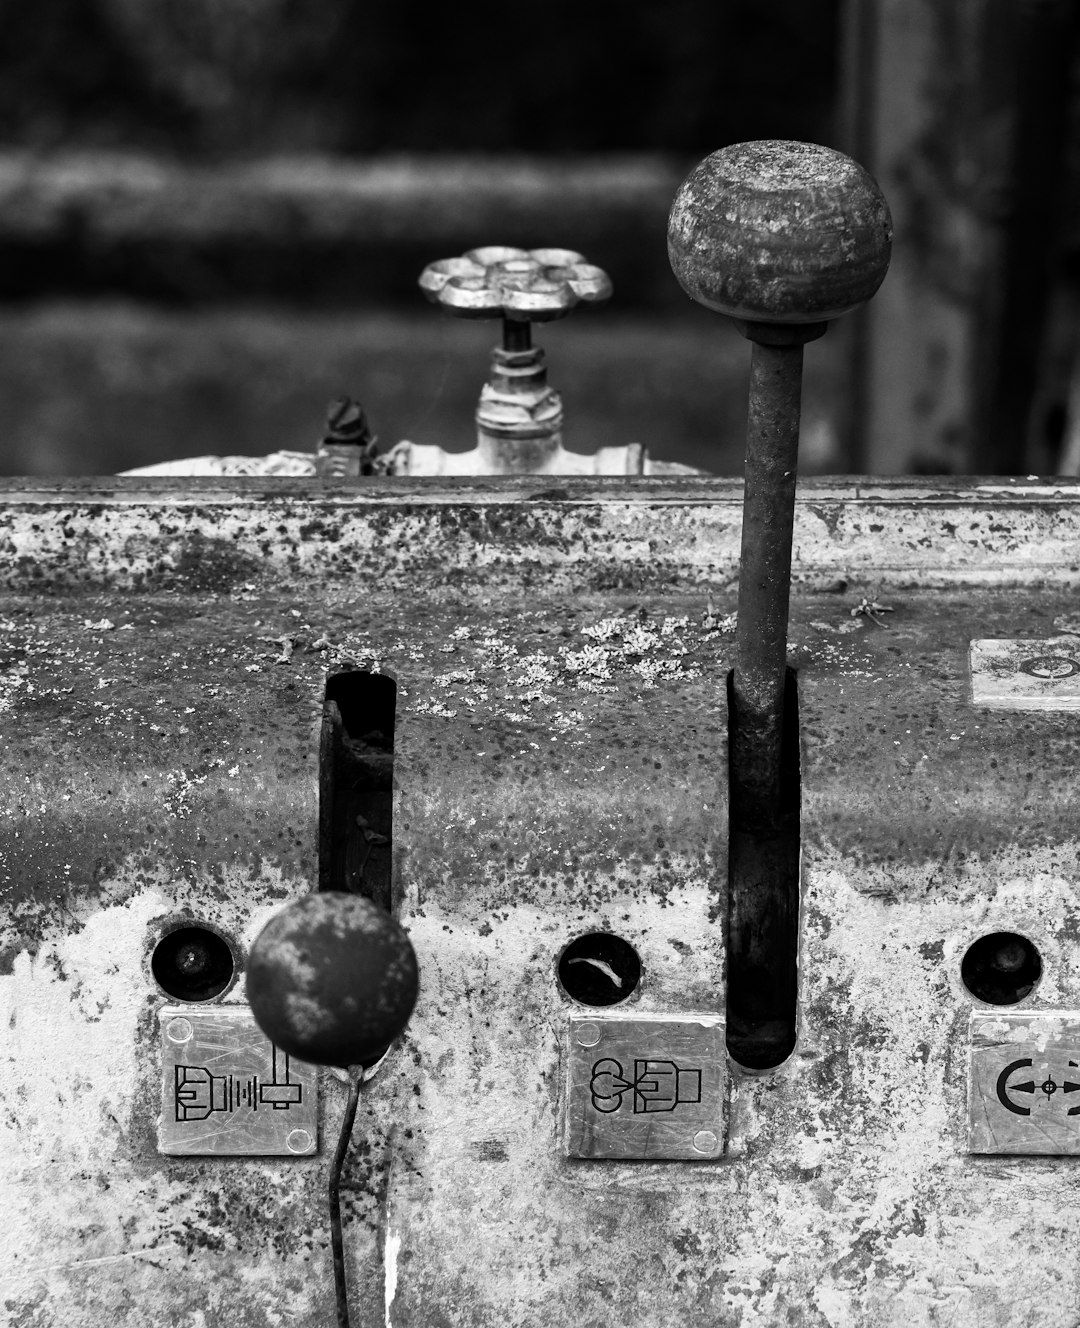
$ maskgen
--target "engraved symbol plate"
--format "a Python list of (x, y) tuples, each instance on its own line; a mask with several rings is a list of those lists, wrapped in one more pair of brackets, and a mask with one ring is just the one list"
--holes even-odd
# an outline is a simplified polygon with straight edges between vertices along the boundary
[(1020, 710), (1080, 710), (1080, 637), (1071, 635), (1041, 639), (995, 639), (973, 640), (970, 644), (970, 666), (973, 703), (990, 708)]
[(633, 1017), (573, 1014), (569, 1021), (568, 1081), (565, 1102), (566, 1149), (569, 1156), (600, 1159), (709, 1160), (722, 1156), (723, 1103), (726, 1057), (723, 1020), (720, 1015), (640, 1015)]
[(1042, 1012), (1026, 1011), (972, 1012), (970, 1027), (969, 1112), (968, 1134), (969, 1150), (974, 1153), (1080, 1155), (1080, 1012)]
[(159, 1013), (163, 1061), (162, 1112), (159, 1124), (159, 1152), (168, 1155), (311, 1155), (317, 1151), (317, 1067), (284, 1054), (260, 1031), (248, 1006), (165, 1006)]

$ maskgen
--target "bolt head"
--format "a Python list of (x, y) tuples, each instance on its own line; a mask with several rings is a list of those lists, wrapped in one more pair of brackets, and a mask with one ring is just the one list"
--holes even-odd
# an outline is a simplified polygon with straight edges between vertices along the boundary
[(247, 996), (257, 1023), (274, 1043), (288, 1053), (308, 1062), (346, 1067), (373, 1062), (404, 1028), (414, 1007), (418, 986), (417, 960), (407, 934), (394, 918), (368, 899), (342, 892), (323, 892), (310, 895), (286, 907), (267, 924), (253, 945), (247, 970)]
[(779, 140), (735, 144), (713, 153), (691, 171), (677, 193), (669, 216), (668, 251), (673, 272), (685, 292), (705, 307), (737, 319), (786, 324), (816, 323), (835, 318), (868, 300), (880, 286), (888, 267), (892, 238), (890, 210), (876, 182), (859, 164), (841, 152), (814, 144)]

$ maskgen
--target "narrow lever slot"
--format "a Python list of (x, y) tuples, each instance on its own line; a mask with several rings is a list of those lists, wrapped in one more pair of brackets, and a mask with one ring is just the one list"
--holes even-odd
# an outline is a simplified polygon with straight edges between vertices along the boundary
[(774, 1068), (789, 1056), (795, 1045), (797, 1028), (799, 910), (800, 898), (800, 758), (797, 674), (788, 667), (785, 679), (778, 810), (764, 817), (753, 769), (740, 770), (736, 755), (740, 751), (739, 718), (732, 673), (728, 677), (730, 804), (728, 897), (726, 936), (727, 976), (727, 1043), (730, 1056), (743, 1067), (760, 1070)]
[(385, 674), (357, 670), (333, 674), (327, 679), (320, 746), (319, 890), (342, 890), (365, 896), (389, 911), (391, 904), (393, 770), (396, 703), (396, 682)]

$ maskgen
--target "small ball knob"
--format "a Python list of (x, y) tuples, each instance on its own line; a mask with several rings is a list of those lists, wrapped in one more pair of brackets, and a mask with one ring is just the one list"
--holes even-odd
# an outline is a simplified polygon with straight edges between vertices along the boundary
[(733, 144), (712, 154), (691, 171), (677, 193), (669, 216), (668, 253), (674, 274), (687, 295), (708, 308), (739, 320), (765, 323), (798, 324), (826, 322), (868, 300), (880, 286), (889, 265), (893, 226), (887, 203), (874, 179), (849, 156), (816, 144), (777, 140)]
[(419, 974), (414, 950), (405, 931), (387, 912), (366, 898), (342, 892), (313, 893), (286, 907), (265, 926), (252, 948), (247, 971), (247, 995), (255, 1019), (266, 1035), (284, 1051), (308, 1062), (345, 1067), (374, 1062), (405, 1026), (416, 1002)]

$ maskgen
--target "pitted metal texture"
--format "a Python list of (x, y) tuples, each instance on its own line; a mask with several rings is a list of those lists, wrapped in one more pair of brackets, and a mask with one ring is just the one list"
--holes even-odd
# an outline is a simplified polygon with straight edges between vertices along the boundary
[[(790, 664), (798, 672), (802, 752), (802, 933), (799, 1043), (789, 1062), (767, 1077), (728, 1068), (717, 1153), (690, 1163), (568, 1158), (561, 1123), (570, 1018), (588, 1011), (560, 985), (558, 962), (569, 941), (594, 930), (620, 935), (640, 956), (641, 981), (608, 1011), (632, 1018), (723, 1010), (727, 797), (725, 681), (733, 660), (739, 486), (722, 482), (409, 485), (109, 484), (8, 488), (0, 520), (8, 556), (0, 608), (0, 886), (3, 902), (0, 1026), (5, 1028), (0, 1302), (15, 1328), (323, 1326), (334, 1305), (324, 1191), (327, 1158), (161, 1158), (155, 1135), (162, 1087), (158, 1011), (174, 1002), (155, 984), (149, 957), (162, 930), (183, 919), (215, 928), (235, 949), (240, 976), (221, 1001), (242, 1003), (246, 954), (267, 917), (316, 882), (318, 729), (327, 673), (379, 669), (397, 679), (392, 903), (418, 954), (421, 990), (410, 1027), (365, 1088), (342, 1190), (354, 1319), (364, 1328), (588, 1323), (889, 1328), (898, 1322), (1017, 1328), (1036, 1305), (1043, 1328), (1073, 1328), (1079, 1298), (1080, 1180), (1062, 1159), (969, 1154), (966, 1069), (972, 997), (959, 976), (965, 950), (985, 933), (1019, 931), (1039, 948), (1042, 976), (1016, 1008), (1079, 1010), (1076, 790), (1080, 749), (1076, 712), (1015, 712), (972, 705), (969, 641), (1080, 639), (1075, 597), (1080, 511), (1076, 484), (809, 484), (797, 506)], [(345, 1088), (322, 1074), (320, 1137), (337, 1131)]]

